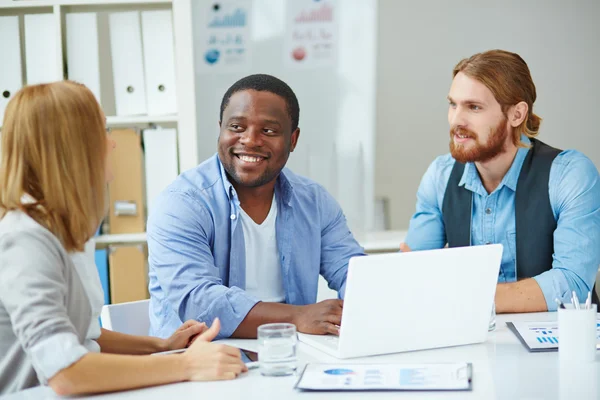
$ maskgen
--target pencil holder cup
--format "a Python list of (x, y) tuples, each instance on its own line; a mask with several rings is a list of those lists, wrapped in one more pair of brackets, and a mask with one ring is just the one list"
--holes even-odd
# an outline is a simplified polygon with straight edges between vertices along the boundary
[(569, 308), (565, 309), (558, 309), (559, 345), (559, 360), (562, 362), (594, 362), (596, 357), (597, 333), (596, 321), (597, 317), (597, 305), (593, 303), (589, 309), (582, 308), (578, 309)]

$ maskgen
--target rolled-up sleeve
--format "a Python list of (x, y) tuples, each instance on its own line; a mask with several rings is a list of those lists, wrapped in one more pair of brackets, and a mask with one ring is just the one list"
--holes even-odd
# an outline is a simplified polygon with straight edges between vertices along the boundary
[(35, 369), (46, 381), (52, 377), (61, 370), (69, 366), (77, 361), (87, 353), (88, 351), (79, 341), (75, 334), (63, 332), (55, 334), (48, 337), (48, 338), (37, 343), (30, 348), (29, 354)]
[(549, 311), (554, 311), (557, 307), (555, 299), (559, 298), (564, 302), (570, 302), (571, 291), (575, 291), (581, 302), (585, 302), (588, 292), (593, 289), (600, 262), (600, 183), (597, 169), (589, 159), (579, 152), (569, 151), (560, 154), (555, 160), (551, 169), (549, 193), (551, 204), (557, 220), (557, 228), (554, 233), (554, 252), (552, 269), (534, 277), (543, 292)]
[[(163, 197), (149, 220), (147, 232), (148, 238), (150, 268), (155, 275), (169, 305), (182, 321), (190, 319), (211, 323), (217, 315), (221, 321), (221, 330), (217, 338), (230, 337), (258, 300), (238, 287), (228, 287), (223, 284), (219, 269), (215, 264), (210, 244), (214, 239), (214, 230), (212, 218), (203, 205), (185, 193), (171, 192)], [(160, 331), (161, 336), (172, 333)]]
[(330, 194), (323, 189), (321, 192), (320, 209), (322, 213), (321, 248), (321, 257), (320, 274), (325, 278), (328, 283), (329, 288), (338, 291), (339, 297), (344, 298), (349, 260), (355, 256), (363, 256), (364, 252), (362, 247), (358, 243), (353, 236), (349, 228), (345, 217), (340, 206)]
[(43, 237), (27, 233), (17, 233), (3, 236), (0, 241), (0, 301), (8, 313), (13, 331), (22, 348), (30, 359), (40, 381), (44, 384), (57, 373), (77, 361), (89, 351), (82, 344), (68, 315), (65, 300), (69, 295), (67, 277), (65, 273), (67, 266), (58, 251)]

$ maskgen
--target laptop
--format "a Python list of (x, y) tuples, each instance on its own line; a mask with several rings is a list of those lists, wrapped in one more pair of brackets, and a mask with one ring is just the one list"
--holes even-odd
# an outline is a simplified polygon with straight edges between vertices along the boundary
[(503, 251), (502, 244), (486, 245), (366, 256), (350, 258), (339, 338), (332, 335), (312, 335), (299, 333), (299, 340), (337, 358), (349, 358), (480, 343), (486, 340)]

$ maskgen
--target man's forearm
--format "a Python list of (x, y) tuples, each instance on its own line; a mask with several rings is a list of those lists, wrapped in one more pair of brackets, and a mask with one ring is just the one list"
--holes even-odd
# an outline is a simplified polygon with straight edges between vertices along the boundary
[(165, 341), (159, 338), (147, 336), (139, 336), (129, 335), (108, 330), (102, 328), (101, 335), (97, 341), (101, 348), (101, 351), (105, 353), (139, 355), (143, 355), (166, 350), (165, 345), (166, 347)]
[(301, 306), (297, 306), (286, 304), (263, 302), (258, 302), (249, 312), (234, 332), (231, 337), (236, 338), (256, 338), (258, 326), (269, 323), (295, 323), (296, 316)]
[(537, 312), (543, 312), (547, 311), (547, 304), (543, 293), (536, 280), (532, 278), (528, 278), (514, 283), (502, 283), (497, 285), (495, 300), (497, 313), (514, 313)]

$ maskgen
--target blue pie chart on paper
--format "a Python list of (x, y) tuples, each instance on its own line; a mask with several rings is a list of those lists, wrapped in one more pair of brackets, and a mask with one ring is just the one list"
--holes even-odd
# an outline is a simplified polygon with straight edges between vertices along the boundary
[(205, 54), (205, 59), (208, 64), (215, 64), (218, 60), (220, 56), (220, 52), (216, 49), (209, 49)]
[(354, 374), (354, 371), (349, 369), (344, 369), (338, 368), (340, 369), (329, 369), (324, 371), (324, 373), (331, 375), (349, 375)]

